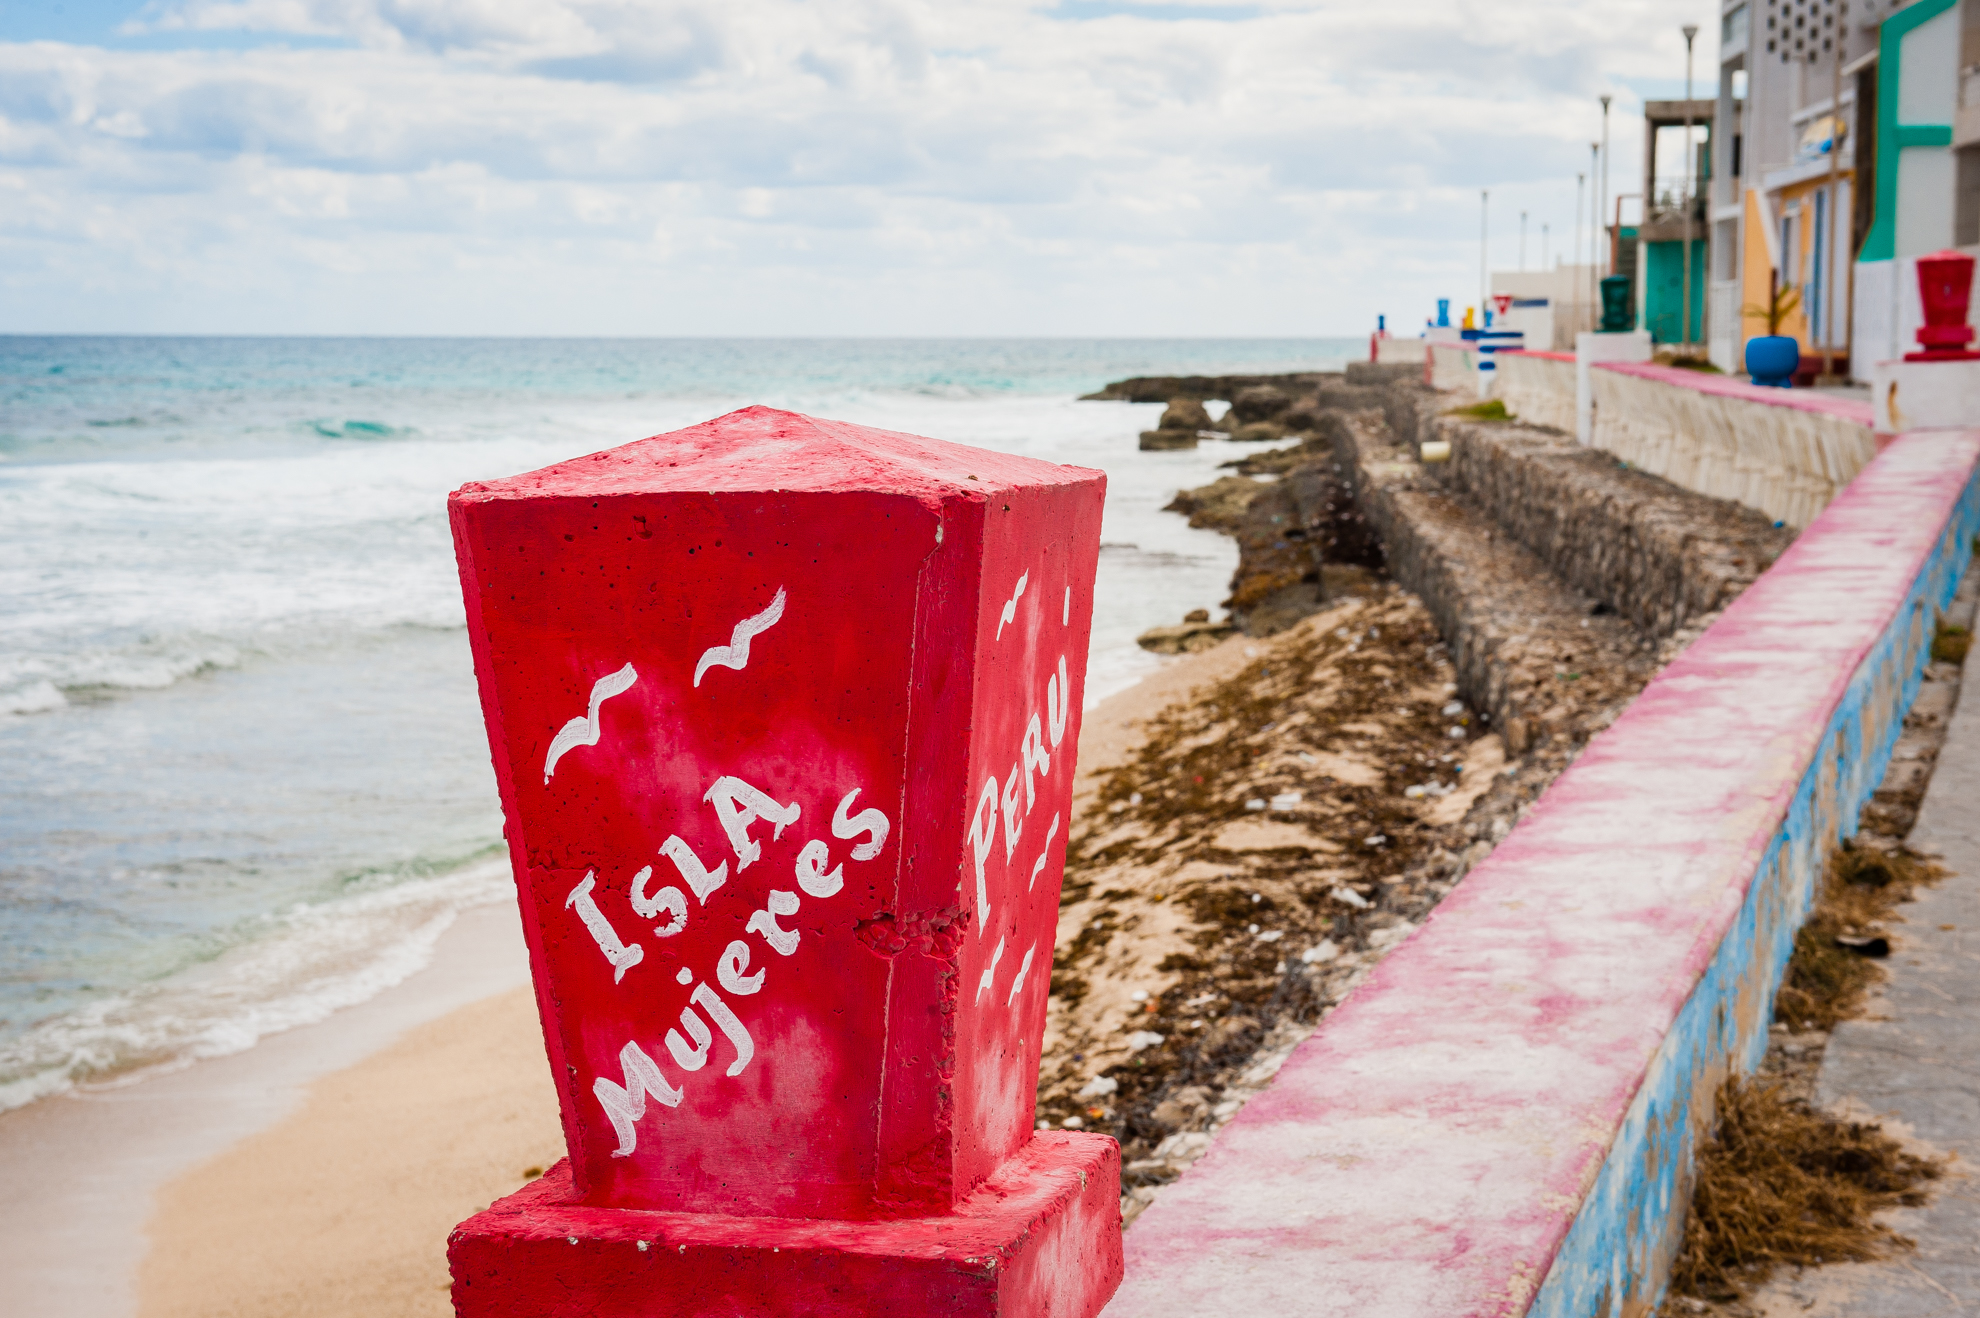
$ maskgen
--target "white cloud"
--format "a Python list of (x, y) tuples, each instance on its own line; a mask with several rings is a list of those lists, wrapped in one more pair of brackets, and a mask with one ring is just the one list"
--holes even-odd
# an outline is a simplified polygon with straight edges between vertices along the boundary
[[(1654, 0), (1486, 7), (1464, 0), (1269, 6), (1011, 3), (566, 0), (185, 0), (150, 6), (134, 23), (147, 33), (260, 33), (269, 43), (228, 50), (0, 45), (0, 329), (616, 333), (1358, 333), (1382, 310), (1407, 324), (1437, 297), (1475, 288), (1477, 188), (1494, 189), (1498, 263), (1513, 260), (1512, 215), (1528, 208), (1564, 252), (1599, 91), (1683, 69), (1677, 15)], [(1628, 96), (1617, 101), (1615, 190), (1633, 175), (1640, 131)]]

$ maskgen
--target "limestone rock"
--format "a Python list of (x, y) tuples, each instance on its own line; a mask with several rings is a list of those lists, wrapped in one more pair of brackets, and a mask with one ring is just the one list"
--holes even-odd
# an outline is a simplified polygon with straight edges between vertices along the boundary
[(1207, 528), (1230, 531), (1235, 529), (1253, 500), (1266, 487), (1263, 483), (1240, 476), (1225, 476), (1206, 486), (1180, 491), (1164, 510), (1180, 512), (1188, 516), (1191, 528)]
[(1170, 399), (1157, 428), (1164, 430), (1184, 430), (1192, 432), (1211, 428), (1212, 422), (1208, 412), (1200, 400), (1184, 397)]
[(1289, 433), (1309, 434), (1316, 432), (1321, 422), (1323, 402), (1317, 395), (1297, 398), (1277, 420)]
[(1168, 654), (1194, 653), (1213, 648), (1226, 637), (1235, 633), (1236, 629), (1232, 623), (1203, 621), (1153, 628), (1141, 634), (1136, 641), (1143, 648), (1155, 653)]
[(1272, 420), (1290, 408), (1293, 398), (1287, 391), (1275, 385), (1264, 384), (1251, 386), (1238, 391), (1232, 402), (1231, 415), (1236, 422), (1245, 423)]
[(1138, 447), (1142, 451), (1164, 451), (1194, 449), (1198, 443), (1198, 436), (1195, 430), (1188, 430), (1164, 428), (1141, 432)]
[(1232, 441), (1249, 443), (1260, 442), (1274, 442), (1284, 438), (1287, 432), (1284, 426), (1272, 421), (1260, 421), (1239, 425), (1231, 434)]

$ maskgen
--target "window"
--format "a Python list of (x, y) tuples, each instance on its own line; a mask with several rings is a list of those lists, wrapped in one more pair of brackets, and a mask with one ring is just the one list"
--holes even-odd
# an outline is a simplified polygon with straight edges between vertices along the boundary
[(1722, 16), (1721, 46), (1725, 48), (1732, 48), (1744, 46), (1748, 40), (1750, 17), (1746, 4), (1740, 4)]
[(1780, 237), (1779, 252), (1781, 264), (1781, 282), (1783, 287), (1802, 283), (1799, 255), (1796, 249), (1797, 220), (1800, 206), (1796, 202), (1785, 209), (1780, 221)]

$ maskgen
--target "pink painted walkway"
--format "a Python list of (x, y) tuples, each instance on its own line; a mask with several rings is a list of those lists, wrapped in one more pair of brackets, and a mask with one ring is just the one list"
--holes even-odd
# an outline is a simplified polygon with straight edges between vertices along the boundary
[[(1117, 1318), (1203, 1318), (1207, 1315), (1517, 1315), (1527, 1313), (1648, 1075), (1682, 1092), (1710, 1078), (1656, 1072), (1683, 1063), (1660, 1050), (1735, 920), (1852, 677), (1888, 628), (1967, 488), (1980, 433), (1904, 436), (1878, 457), (1761, 579), (1591, 746), (1505, 841), (1323, 1026), (1127, 1234), (1127, 1281), (1107, 1312)], [(1758, 1017), (1765, 997), (1739, 1009)], [(1764, 1017), (1738, 1023), (1764, 1032)]]
[(1870, 427), (1873, 421), (1873, 409), (1870, 403), (1804, 389), (1781, 389), (1754, 385), (1744, 378), (1646, 363), (1602, 362), (1593, 364), (1597, 369), (1608, 370), (1656, 381), (1714, 396), (1737, 399), (1824, 415)]

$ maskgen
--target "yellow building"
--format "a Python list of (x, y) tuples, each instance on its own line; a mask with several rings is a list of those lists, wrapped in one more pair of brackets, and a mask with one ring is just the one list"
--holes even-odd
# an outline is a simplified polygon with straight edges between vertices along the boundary
[(1875, 105), (1876, 30), (1832, 0), (1725, 0), (1722, 12), (1720, 111), (1738, 116), (1738, 130), (1715, 143), (1715, 185), (1712, 198), (1713, 360), (1725, 370), (1742, 369), (1745, 341), (1770, 332), (1763, 310), (1774, 280), (1797, 293), (1796, 306), (1781, 322), (1778, 332), (1799, 339), (1803, 358), (1819, 357), (1825, 347), (1836, 353), (1839, 371), (1846, 370), (1850, 334), (1852, 262), (1870, 219), (1857, 190), (1857, 104)]

